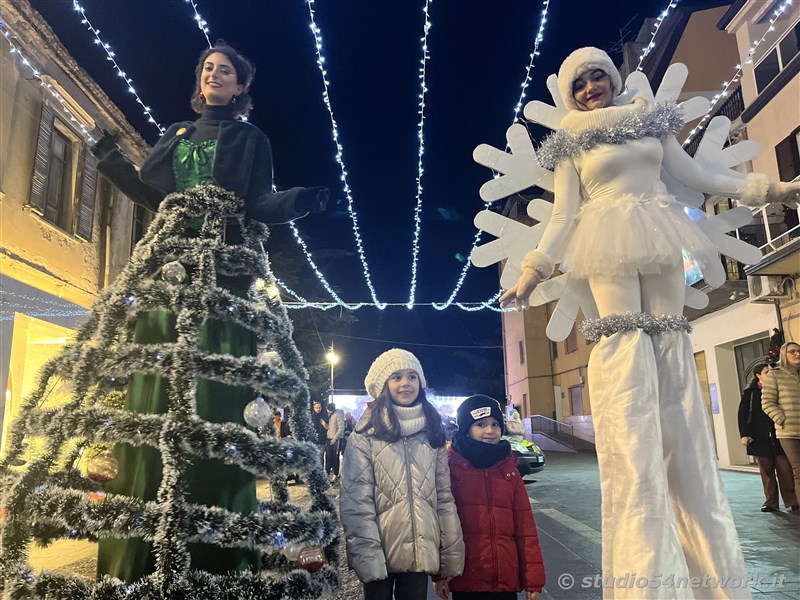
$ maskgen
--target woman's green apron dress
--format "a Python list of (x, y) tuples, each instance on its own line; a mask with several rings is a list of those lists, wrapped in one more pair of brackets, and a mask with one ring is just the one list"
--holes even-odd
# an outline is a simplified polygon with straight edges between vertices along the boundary
[[(186, 472), (188, 502), (225, 508), (245, 515), (257, 511), (257, 503), (254, 476), (233, 465), (228, 465), (217, 459), (196, 459)], [(118, 444), (113, 451), (120, 464), (119, 474), (106, 485), (107, 492), (155, 501), (162, 474), (160, 451), (153, 447)], [(155, 561), (151, 543), (138, 538), (117, 539), (107, 538), (99, 542), (98, 577), (108, 574), (130, 583), (154, 571)], [(251, 389), (198, 379), (196, 393), (197, 414), (202, 418), (215, 423), (232, 422), (244, 425), (243, 410), (254, 397)], [(216, 141), (212, 140), (198, 144), (181, 139), (172, 158), (177, 191), (186, 190), (201, 184), (216, 184), (211, 175)], [(234, 323), (209, 320), (202, 325), (198, 338), (198, 347), (207, 352), (239, 356), (257, 354), (256, 334)], [(191, 568), (216, 573), (232, 571), (259, 570), (260, 556), (257, 551), (196, 543), (190, 544)], [(136, 373), (130, 379), (124, 408), (136, 413), (164, 413), (168, 410), (169, 383), (159, 376)], [(134, 342), (147, 344), (176, 341), (175, 315), (163, 310), (145, 312), (137, 318)], [(250, 282), (245, 278), (231, 278), (218, 275), (218, 283), (239, 295), (245, 295)], [(191, 235), (201, 227), (203, 219), (199, 218), (187, 224), (187, 236)], [(231, 238), (239, 237), (237, 227), (229, 227)]]

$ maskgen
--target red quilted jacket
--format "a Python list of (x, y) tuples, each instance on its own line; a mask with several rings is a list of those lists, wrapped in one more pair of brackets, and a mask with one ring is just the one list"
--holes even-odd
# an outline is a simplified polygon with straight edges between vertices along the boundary
[(464, 457), (451, 448), (449, 456), (452, 490), (460, 519), (466, 550), (464, 574), (450, 581), (449, 587), (452, 592), (502, 592), (541, 591), (545, 583), (545, 571), (537, 531), (528, 496), (516, 466), (516, 458), (513, 454), (488, 469), (476, 468)]

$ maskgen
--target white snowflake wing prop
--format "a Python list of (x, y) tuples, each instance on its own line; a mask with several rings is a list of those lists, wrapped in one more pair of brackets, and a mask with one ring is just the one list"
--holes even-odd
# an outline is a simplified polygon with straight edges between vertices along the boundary
[[(745, 175), (732, 169), (754, 158), (759, 154), (758, 143), (748, 140), (725, 147), (732, 124), (727, 117), (717, 116), (710, 121), (693, 159), (706, 171), (715, 171), (743, 181)], [(721, 214), (703, 218), (697, 223), (721, 253), (745, 264), (753, 264), (761, 259), (760, 251), (755, 247), (725, 234), (750, 222), (752, 218), (750, 210), (742, 207)], [(676, 63), (669, 67), (658, 90), (654, 96), (644, 73), (634, 72), (626, 80), (627, 87), (640, 90), (639, 94), (660, 103), (667, 102), (676, 103), (689, 72), (684, 64)], [(697, 208), (703, 205), (704, 196), (701, 191), (688, 188), (663, 169), (660, 175), (668, 190), (680, 203)], [(711, 102), (701, 97), (692, 97), (679, 105), (687, 122), (699, 118), (708, 111)], [(712, 287), (718, 287), (725, 282), (725, 273), (721, 265), (717, 262), (705, 266), (703, 272), (704, 280)], [(701, 302), (697, 293), (687, 292), (687, 302)]]
[[(539, 165), (531, 142), (523, 125), (514, 125), (507, 132), (510, 154), (483, 144), (473, 152), (476, 162), (500, 172), (501, 176), (481, 186), (481, 197), (488, 202), (497, 200), (535, 185), (553, 192), (553, 174)], [(485, 266), (508, 258), (500, 284), (507, 289), (515, 283), (520, 274), (521, 257), (537, 245), (551, 214), (532, 201), (532, 217), (540, 222), (530, 228), (501, 215), (476, 217), (476, 226), (499, 238), (476, 250), (477, 259), (476, 266)], [(572, 280), (568, 272), (540, 284), (530, 297), (530, 305), (536, 305), (559, 300), (547, 328), (548, 338), (557, 341), (565, 339), (573, 327), (579, 309), (588, 318), (597, 317), (597, 310), (587, 283), (581, 280)], [(705, 170), (713, 170), (737, 178), (745, 177), (731, 168), (753, 159), (759, 152), (756, 142), (744, 141), (725, 148), (731, 122), (726, 117), (715, 117), (709, 124), (694, 158)], [(749, 209), (737, 208), (721, 214), (701, 219), (698, 224), (721, 253), (749, 265), (760, 260), (760, 250), (726, 234), (752, 220)], [(616, 99), (616, 103), (625, 104), (640, 96), (657, 103), (677, 103), (688, 74), (686, 66), (677, 62), (667, 69), (658, 90), (654, 93), (645, 75), (635, 71), (626, 80), (627, 90)], [(567, 111), (558, 91), (556, 75), (551, 75), (546, 81), (555, 105), (533, 100), (525, 106), (524, 114), (528, 120), (556, 130)], [(681, 205), (700, 207), (704, 200), (703, 193), (685, 186), (667, 172), (662, 170), (662, 179), (668, 190), (678, 201), (676, 209), (682, 210)], [(705, 115), (710, 105), (706, 98), (692, 97), (678, 104), (687, 122)], [(691, 308), (702, 309), (708, 305), (708, 296), (700, 290), (687, 286), (684, 303)], [(725, 276), (721, 264), (705, 265), (704, 280), (714, 288), (724, 282)], [(517, 235), (526, 238), (517, 242), (511, 238)]]
[(560, 122), (569, 111), (562, 99), (558, 90), (557, 76), (553, 74), (547, 80), (547, 87), (554, 101), (555, 107), (537, 100), (532, 101), (527, 104), (524, 109), (524, 115), (529, 121), (543, 125), (554, 131), (559, 129)]
[(553, 204), (541, 199), (534, 199), (528, 205), (527, 212), (530, 217), (539, 222), (532, 227), (489, 210), (480, 211), (474, 219), (475, 227), (498, 238), (480, 246), (472, 254), (472, 263), (478, 267), (484, 267), (508, 259), (499, 280), (504, 290), (514, 286), (521, 275), (521, 263), (528, 252), (535, 249), (552, 214)]
[(487, 202), (492, 202), (534, 186), (538, 186), (551, 191), (554, 189), (553, 172), (543, 168), (539, 164), (526, 128), (520, 124), (513, 124), (507, 131), (506, 136), (510, 153), (498, 149), (486, 144), (478, 145), (473, 152), (474, 161), (501, 174), (484, 184), (480, 189), (480, 197)]

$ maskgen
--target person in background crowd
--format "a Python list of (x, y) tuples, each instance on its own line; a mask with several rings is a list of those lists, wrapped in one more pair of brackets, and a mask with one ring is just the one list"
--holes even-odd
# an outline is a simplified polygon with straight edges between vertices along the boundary
[(320, 456), (321, 464), (325, 467), (325, 458), (327, 443), (327, 435), (328, 421), (327, 414), (322, 411), (322, 402), (318, 401), (314, 401), (312, 411), (312, 423), (317, 436), (317, 442), (320, 447)]
[(344, 436), (344, 416), (342, 411), (337, 409), (335, 404), (332, 402), (327, 405), (328, 416), (327, 441), (325, 464), (325, 469), (332, 483), (338, 482), (340, 461), (339, 457), (341, 441)]
[(355, 427), (355, 423), (354, 416), (349, 411), (344, 413), (344, 433), (343, 438), (341, 442), (340, 453), (343, 456), (346, 449), (347, 440)]
[(464, 562), (464, 544), (457, 512), (451, 491), (444, 432), (438, 411), (427, 399), (424, 391), (425, 377), (418, 359), (412, 353), (399, 349), (391, 349), (375, 359), (365, 379), (365, 387), (373, 399), (350, 436), (344, 458), (340, 497), (340, 513), (344, 528), (348, 563), (364, 586), (364, 600), (427, 600), (428, 574), (450, 579), (462, 573)]
[(449, 454), (452, 491), (459, 514), (466, 550), (464, 574), (449, 581), (442, 579), (434, 582), (437, 595), (446, 600), (450, 591), (454, 600), (516, 600), (518, 592), (525, 591), (527, 600), (538, 600), (545, 581), (545, 570), (530, 502), (509, 443), (501, 438), (505, 431), (502, 410), (497, 400), (483, 395), (472, 395), (458, 407), (458, 425)]
[(284, 421), (282, 417), (281, 413), (279, 409), (273, 409), (273, 422), (275, 429), (275, 434), (278, 439), (282, 439), (284, 431)]
[(754, 379), (742, 394), (738, 414), (739, 430), (742, 444), (746, 446), (748, 455), (754, 456), (759, 468), (765, 495), (765, 502), (761, 508), (761, 512), (773, 512), (779, 509), (778, 488), (786, 506), (798, 511), (798, 501), (794, 488), (791, 465), (785, 455), (780, 443), (775, 436), (775, 424), (764, 412), (761, 405), (763, 381), (771, 369), (767, 363), (761, 363), (754, 368)]
[(781, 348), (779, 365), (771, 370), (764, 380), (762, 391), (762, 409), (775, 423), (776, 436), (792, 466), (795, 496), (800, 496), (800, 345), (796, 342), (787, 342)]

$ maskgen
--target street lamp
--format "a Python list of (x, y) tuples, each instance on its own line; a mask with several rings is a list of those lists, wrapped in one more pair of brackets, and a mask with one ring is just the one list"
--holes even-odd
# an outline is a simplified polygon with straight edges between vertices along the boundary
[(335, 365), (339, 363), (339, 356), (335, 353), (333, 343), (332, 343), (326, 355), (326, 359), (330, 364), (330, 388), (332, 393), (334, 387), (334, 369)]

